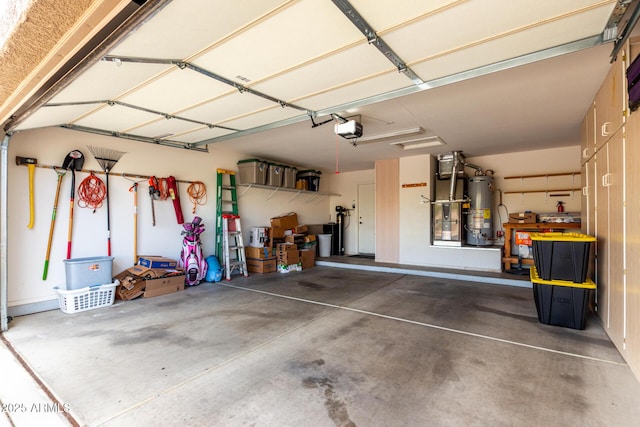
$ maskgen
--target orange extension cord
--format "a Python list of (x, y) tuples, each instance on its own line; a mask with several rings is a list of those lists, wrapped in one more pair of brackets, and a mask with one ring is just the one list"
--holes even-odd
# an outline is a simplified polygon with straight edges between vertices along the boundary
[(158, 183), (158, 187), (157, 189), (159, 192), (159, 200), (163, 201), (168, 199), (169, 195), (168, 183), (166, 178), (157, 178)]
[(187, 190), (190, 200), (193, 204), (192, 214), (195, 214), (197, 205), (205, 205), (207, 200), (206, 191), (206, 187), (204, 183), (200, 181), (195, 181), (188, 186)]
[(106, 187), (103, 181), (92, 172), (92, 173), (81, 182), (78, 188), (78, 206), (82, 208), (93, 208), (94, 212), (101, 207), (106, 196)]

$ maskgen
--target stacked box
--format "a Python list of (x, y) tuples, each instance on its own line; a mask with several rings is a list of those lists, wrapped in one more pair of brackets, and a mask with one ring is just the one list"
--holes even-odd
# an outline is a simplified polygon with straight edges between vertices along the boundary
[(592, 252), (592, 243), (596, 241), (595, 237), (577, 233), (570, 233), (553, 232), (549, 233), (531, 233), (534, 261), (539, 277), (544, 280), (567, 280), (576, 283), (582, 283), (586, 281)]
[(160, 256), (151, 256), (141, 255), (138, 259), (138, 264), (144, 267), (152, 269), (172, 269), (177, 267), (177, 260), (172, 259)]
[(245, 247), (245, 254), (246, 258), (262, 259), (267, 258), (273, 256), (273, 252), (272, 248), (268, 247)]
[(283, 243), (285, 244), (278, 244), (276, 251), (277, 264), (289, 265), (296, 264), (300, 263), (300, 258), (298, 250), (296, 244)]
[(285, 235), (285, 241), (286, 243), (290, 243), (296, 245), (296, 247), (300, 248), (305, 242), (305, 236), (302, 234), (292, 234), (290, 235)]
[(252, 227), (250, 231), (249, 246), (258, 247), (258, 248), (266, 246), (268, 243), (269, 236), (268, 231), (268, 227)]
[(306, 269), (311, 268), (315, 266), (315, 248), (313, 249), (304, 249), (299, 251), (299, 253), (303, 270)]
[(266, 258), (259, 259), (253, 258), (246, 258), (247, 270), (251, 273), (257, 273), (262, 274), (274, 272), (276, 271), (276, 257), (270, 257)]
[(185, 287), (185, 273), (183, 269), (167, 268), (148, 268), (141, 265), (136, 265), (119, 273), (114, 278), (121, 282), (116, 291), (118, 299), (129, 300), (142, 296), (148, 298), (183, 291)]
[(521, 213), (509, 214), (509, 222), (512, 223), (536, 223), (537, 221), (537, 216), (535, 213), (529, 212), (523, 212), (525, 213)]
[(271, 227), (279, 227), (285, 229), (285, 230), (290, 229), (295, 229), (298, 225), (297, 214), (293, 212), (287, 214), (276, 217), (270, 218), (270, 223)]
[(535, 266), (531, 266), (530, 273), (530, 277), (533, 284), (533, 293), (539, 321), (544, 324), (564, 327), (576, 329), (584, 329), (588, 312), (588, 307), (594, 291), (596, 287), (595, 283), (589, 279), (586, 282), (579, 284), (573, 282), (556, 280), (552, 281), (545, 280), (540, 278)]

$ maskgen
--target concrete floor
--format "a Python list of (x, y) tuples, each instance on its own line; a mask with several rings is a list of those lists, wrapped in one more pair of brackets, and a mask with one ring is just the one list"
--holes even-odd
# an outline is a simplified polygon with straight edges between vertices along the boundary
[[(591, 314), (584, 331), (539, 324), (531, 288), (488, 284), (443, 278), (318, 266), (303, 272), (240, 276), (216, 284), (206, 283), (172, 295), (117, 303), (110, 307), (69, 315), (58, 310), (15, 318), (2, 338), (37, 374), (61, 406), (82, 425), (131, 426), (174, 425), (203, 426), (533, 426), (636, 426), (640, 417), (640, 384)], [(0, 425), (34, 425), (42, 411), (13, 412)], [(7, 396), (8, 382), (0, 380), (0, 398), (3, 404), (25, 402)], [(6, 378), (10, 364), (0, 363), (0, 378)], [(59, 425), (70, 423), (57, 411)]]

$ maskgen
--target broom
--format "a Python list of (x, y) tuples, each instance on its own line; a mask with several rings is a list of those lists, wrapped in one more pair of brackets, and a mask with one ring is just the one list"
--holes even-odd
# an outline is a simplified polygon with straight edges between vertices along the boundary
[(111, 246), (110, 225), (109, 202), (109, 173), (118, 161), (125, 153), (119, 151), (93, 146), (88, 146), (90, 151), (105, 173), (106, 177), (105, 181), (106, 191), (107, 224), (107, 255), (111, 257)]

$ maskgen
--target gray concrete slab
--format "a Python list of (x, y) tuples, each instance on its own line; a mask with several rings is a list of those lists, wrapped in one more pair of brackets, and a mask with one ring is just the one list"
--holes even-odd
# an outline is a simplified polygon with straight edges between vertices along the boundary
[(302, 272), (235, 277), (229, 282), (201, 285), (172, 295), (120, 303), (110, 307), (69, 315), (55, 311), (16, 318), (5, 336), (61, 401), (68, 404), (81, 423), (89, 425), (206, 425), (350, 426), (467, 425), (635, 425), (640, 415), (640, 385), (595, 320), (583, 331), (538, 324), (531, 289), (506, 287), (386, 273), (316, 267)]

